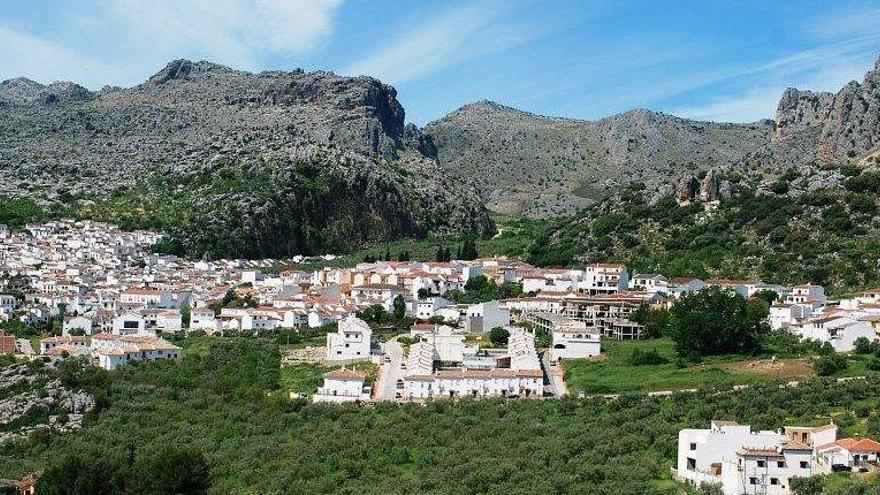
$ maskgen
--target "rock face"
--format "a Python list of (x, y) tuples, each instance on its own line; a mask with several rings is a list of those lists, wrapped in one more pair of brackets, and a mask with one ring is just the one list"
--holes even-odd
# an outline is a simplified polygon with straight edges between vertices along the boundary
[[(495, 229), (476, 193), (443, 176), (435, 159), (433, 143), (414, 126), (407, 127), (394, 88), (368, 77), (343, 77), (327, 72), (277, 71), (252, 74), (209, 62), (173, 61), (143, 84), (128, 89), (106, 88), (95, 94), (69, 82), (43, 86), (23, 78), (0, 83), (0, 195), (30, 195), (49, 200), (89, 199), (104, 204), (109, 197), (117, 205), (134, 197), (151, 207), (155, 201), (184, 205), (177, 235), (187, 249), (205, 241), (192, 236), (205, 236), (210, 243), (229, 235), (241, 249), (213, 249), (213, 255), (277, 256), (349, 248), (394, 237), (465, 231), (487, 233)], [(143, 219), (106, 208), (104, 214), (159, 228), (167, 228), (168, 211)], [(348, 236), (343, 233), (351, 225), (357, 227)]]
[(775, 138), (783, 138), (812, 126), (822, 123), (828, 115), (833, 103), (834, 95), (828, 92), (821, 92), (801, 91), (794, 88), (787, 88), (779, 102), (777, 109)]
[(873, 68), (867, 73), (861, 83), (852, 81), (836, 93), (816, 93), (792, 89), (786, 90), (777, 110), (777, 124), (776, 141), (781, 141), (783, 146), (803, 148), (808, 156), (821, 163), (844, 163), (856, 160), (875, 151), (880, 143), (880, 57)]
[(728, 166), (739, 161), (747, 154), (769, 143), (773, 135), (773, 122), (767, 121), (744, 125), (698, 122), (640, 109), (593, 122), (538, 116), (490, 102), (483, 101), (468, 105), (427, 126), (425, 130), (436, 146), (440, 163), (449, 173), (463, 181), (472, 181), (491, 209), (501, 212), (543, 216), (567, 213), (606, 196), (621, 186), (633, 182), (643, 182), (651, 189), (657, 190), (699, 170)]

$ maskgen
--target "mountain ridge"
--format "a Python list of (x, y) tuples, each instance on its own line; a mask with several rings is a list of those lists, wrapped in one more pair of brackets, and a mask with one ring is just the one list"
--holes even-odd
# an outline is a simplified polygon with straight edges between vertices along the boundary
[(430, 234), (491, 233), (495, 227), (477, 196), (439, 172), (430, 141), (416, 128), (408, 124), (394, 88), (370, 77), (349, 78), (324, 71), (267, 71), (255, 74), (208, 62), (175, 60), (140, 85), (91, 92), (71, 83), (37, 84), (18, 79), (0, 84), (0, 195), (34, 197), (45, 203), (74, 204), (74, 213), (118, 222), (128, 226), (157, 228), (170, 233), (171, 249), (191, 255), (270, 257), (351, 249), (404, 236), (423, 237)]

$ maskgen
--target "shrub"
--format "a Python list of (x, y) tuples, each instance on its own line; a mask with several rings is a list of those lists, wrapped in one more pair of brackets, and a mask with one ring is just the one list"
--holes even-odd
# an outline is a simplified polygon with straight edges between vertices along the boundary
[(495, 327), (490, 330), (489, 334), (489, 338), (493, 345), (503, 345), (507, 344), (510, 335), (509, 331), (503, 328), (499, 327)]
[(658, 353), (656, 349), (652, 349), (643, 351), (638, 348), (632, 350), (632, 353), (627, 358), (627, 364), (632, 366), (653, 365), (665, 364), (669, 362), (669, 360)]
[(836, 353), (830, 354), (818, 357), (813, 362), (813, 368), (818, 376), (830, 376), (844, 370), (848, 367), (848, 363), (845, 357)]

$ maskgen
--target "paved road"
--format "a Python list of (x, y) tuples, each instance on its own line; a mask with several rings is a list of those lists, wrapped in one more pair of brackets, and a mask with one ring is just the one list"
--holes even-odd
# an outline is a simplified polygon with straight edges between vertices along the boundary
[(403, 361), (403, 346), (393, 338), (384, 344), (384, 356), (387, 356), (391, 361), (385, 362), (384, 357), (380, 367), (377, 390), (375, 400), (395, 400), (395, 395), (397, 391), (396, 385), (398, 379), (403, 379), (404, 371), (400, 368)]

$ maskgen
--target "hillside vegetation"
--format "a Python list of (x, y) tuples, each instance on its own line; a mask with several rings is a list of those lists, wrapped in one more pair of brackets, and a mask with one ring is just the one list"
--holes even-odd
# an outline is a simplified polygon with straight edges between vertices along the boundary
[(880, 176), (877, 172), (848, 168), (845, 189), (821, 188), (797, 195), (767, 192), (758, 193), (747, 185), (730, 198), (722, 199), (717, 206), (698, 202), (680, 207), (670, 195), (652, 205), (642, 185), (634, 184), (613, 198), (584, 209), (576, 215), (558, 221), (533, 244), (530, 260), (540, 265), (570, 265), (578, 263), (604, 261), (624, 262), (635, 272), (660, 272), (667, 276), (757, 278), (770, 283), (797, 283), (810, 282), (825, 285), (834, 292), (880, 283), (880, 220), (878, 216), (878, 189), (873, 186)]
[[(59, 493), (59, 487), (88, 486), (92, 493), (154, 493), (171, 490), (183, 493), (244, 493), (522, 494), (542, 492), (582, 494), (669, 494), (682, 492), (669, 478), (679, 428), (706, 426), (711, 419), (733, 419), (762, 428), (775, 428), (782, 424), (821, 424), (831, 415), (846, 432), (875, 433), (878, 380), (834, 383), (812, 380), (796, 388), (780, 388), (773, 384), (736, 392), (687, 394), (664, 399), (633, 395), (614, 400), (507, 401), (485, 400), (439, 401), (425, 405), (378, 405), (373, 407), (314, 405), (279, 394), (279, 359), (277, 346), (267, 341), (205, 338), (184, 342), (187, 352), (181, 360), (135, 364), (109, 374), (74, 373), (69, 382), (102, 396), (103, 407), (88, 416), (83, 431), (67, 435), (37, 436), (0, 446), (0, 478), (19, 477), (31, 471), (47, 468), (39, 493)], [(160, 452), (179, 461), (176, 465), (154, 455)]]

